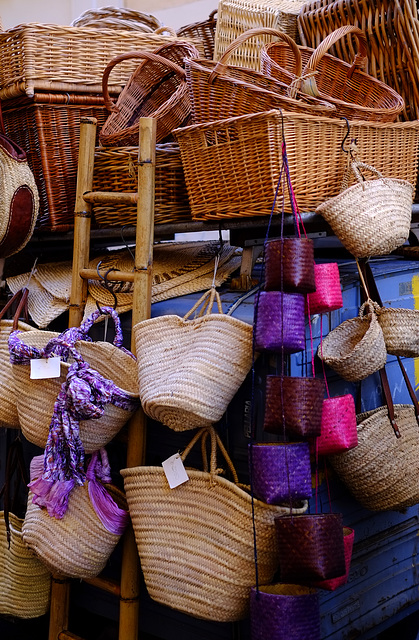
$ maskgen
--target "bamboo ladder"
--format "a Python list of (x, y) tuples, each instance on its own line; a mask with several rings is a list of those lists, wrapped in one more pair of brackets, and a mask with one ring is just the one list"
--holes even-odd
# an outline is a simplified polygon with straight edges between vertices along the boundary
[[(74, 242), (70, 304), (69, 326), (78, 326), (82, 319), (87, 297), (87, 278), (99, 278), (97, 273), (88, 269), (92, 203), (137, 203), (136, 243), (134, 269), (133, 273), (111, 272), (106, 277), (110, 280), (124, 280), (134, 282), (133, 297), (132, 325), (150, 317), (151, 307), (152, 260), (154, 234), (154, 190), (156, 134), (156, 120), (151, 118), (141, 118), (139, 124), (138, 192), (134, 194), (92, 192), (97, 120), (85, 117), (81, 119), (78, 169), (74, 225)], [(120, 598), (119, 640), (138, 640), (139, 602), (139, 560), (133, 532), (131, 526), (124, 535), (120, 584), (99, 577), (85, 581)], [(69, 631), (70, 580), (52, 576), (51, 608), (48, 640), (83, 640)], [(144, 464), (146, 417), (140, 408), (128, 423), (127, 467)], [(131, 350), (136, 352), (132, 333)]]

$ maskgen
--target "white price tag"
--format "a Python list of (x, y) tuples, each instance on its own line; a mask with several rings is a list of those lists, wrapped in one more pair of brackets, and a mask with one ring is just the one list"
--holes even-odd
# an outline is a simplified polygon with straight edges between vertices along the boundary
[(30, 364), (30, 379), (40, 379), (55, 378), (60, 377), (60, 357), (52, 357), (48, 358), (36, 359), (31, 359)]
[(162, 462), (162, 466), (169, 484), (169, 487), (172, 489), (189, 480), (188, 476), (179, 453), (174, 454), (174, 455)]

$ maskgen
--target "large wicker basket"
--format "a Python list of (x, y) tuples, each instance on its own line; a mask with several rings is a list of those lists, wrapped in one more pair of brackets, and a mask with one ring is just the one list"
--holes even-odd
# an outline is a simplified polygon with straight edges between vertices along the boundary
[[(173, 132), (179, 143), (193, 219), (219, 219), (237, 217), (270, 215), (281, 167), (282, 127), (283, 123), (290, 173), (297, 202), (301, 211), (313, 211), (323, 202), (339, 193), (346, 167), (346, 155), (342, 152), (341, 145), (347, 131), (347, 125), (344, 120), (273, 111), (250, 115), (178, 129)], [(400, 123), (380, 123), (351, 121), (350, 136), (357, 139), (360, 158), (380, 171), (383, 175), (415, 183), (418, 164), (419, 138), (419, 121)], [(286, 192), (285, 208), (288, 213), (293, 212)], [(277, 203), (281, 203), (282, 195), (278, 196)], [(274, 213), (280, 213), (278, 205)]]
[(208, 19), (196, 22), (183, 26), (177, 30), (177, 36), (186, 37), (198, 38), (202, 43), (205, 57), (209, 59), (213, 59), (217, 18), (217, 11), (215, 8), (209, 15)]

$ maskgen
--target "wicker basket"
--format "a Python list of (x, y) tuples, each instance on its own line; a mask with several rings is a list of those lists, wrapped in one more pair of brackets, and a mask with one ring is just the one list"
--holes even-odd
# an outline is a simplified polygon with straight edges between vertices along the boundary
[[(282, 149), (282, 119), (294, 192), (301, 211), (313, 211), (323, 202), (339, 193), (346, 167), (346, 157), (340, 148), (348, 127), (343, 120), (292, 113), (282, 113), (272, 111), (177, 129), (174, 134), (179, 144), (193, 219), (216, 219), (270, 215), (281, 167)], [(417, 175), (419, 148), (419, 121), (403, 123), (379, 123), (352, 121), (350, 137), (357, 138), (361, 157), (367, 163), (372, 165), (383, 174), (414, 183)], [(280, 213), (283, 198), (280, 191), (274, 213)], [(285, 209), (288, 214), (293, 212), (285, 189)]]
[(184, 26), (177, 30), (177, 35), (183, 37), (190, 37), (199, 39), (202, 43), (204, 51), (205, 58), (212, 60), (214, 53), (215, 35), (217, 19), (217, 10), (213, 10), (210, 14), (207, 20), (192, 23)]
[[(261, 69), (268, 75), (308, 94), (320, 97), (336, 106), (336, 115), (353, 119), (368, 120), (393, 123), (404, 108), (404, 99), (392, 88), (360, 70), (367, 55), (367, 42), (364, 32), (354, 26), (344, 26), (333, 32), (314, 50), (308, 47), (299, 47), (304, 68), (299, 79), (293, 74), (294, 60), (289, 51), (282, 43), (271, 43), (261, 49)], [(336, 42), (348, 34), (353, 34), (357, 40), (359, 51), (351, 65), (333, 56), (327, 54), (328, 49)]]
[(150, 33), (162, 26), (161, 22), (158, 18), (151, 14), (120, 7), (109, 6), (96, 9), (90, 9), (85, 11), (71, 23), (71, 26), (97, 28), (106, 28), (128, 30), (134, 30), (142, 32)]
[[(252, 518), (252, 499), (249, 493), (237, 485), (237, 476), (226, 451), (214, 429), (210, 427), (211, 443), (210, 472), (186, 468), (189, 481), (171, 490), (161, 467), (135, 467), (121, 470), (141, 564), (148, 593), (154, 600), (195, 617), (223, 622), (238, 620), (248, 615), (250, 588), (254, 583), (254, 552)], [(257, 541), (259, 580), (270, 582), (277, 568), (278, 549), (275, 540), (274, 518), (291, 512), (289, 507), (268, 505), (255, 498), (254, 509)], [(216, 451), (217, 445), (221, 450), (233, 474), (233, 482), (220, 476), (217, 467)], [(182, 455), (184, 460), (193, 445), (205, 435), (206, 429), (200, 429)], [(292, 513), (302, 513), (306, 509), (297, 507)]]
[(419, 311), (412, 309), (402, 308), (380, 307), (377, 311), (378, 321), (383, 332), (387, 351), (389, 354), (406, 357), (419, 357)]
[[(176, 143), (165, 143), (156, 145), (155, 191), (154, 204), (154, 220), (155, 224), (178, 222), (191, 220), (191, 213), (179, 147)], [(136, 171), (138, 159), (138, 146), (134, 147), (97, 147), (95, 153), (95, 167), (93, 179), (93, 191), (136, 193), (138, 176)], [(99, 225), (108, 226), (135, 225), (137, 220), (137, 212), (136, 205), (118, 204), (109, 205), (95, 204), (93, 210), (95, 220)]]
[(3, 116), (6, 133), (27, 152), (28, 163), (34, 175), (40, 197), (40, 211), (36, 225), (37, 228), (48, 229), (56, 231), (66, 231), (73, 227), (77, 173), (80, 121), (82, 117), (95, 117), (100, 127), (105, 123), (107, 116), (102, 97), (62, 94), (36, 94), (33, 99), (24, 98), (8, 100), (3, 103)]
[[(288, 34), (295, 40), (298, 36), (297, 27), (297, 16), (304, 3), (304, 0), (220, 0), (218, 7), (217, 21), (214, 50), (214, 60), (219, 60), (231, 43), (242, 33), (251, 28), (266, 27), (273, 28)], [(261, 46), (267, 42), (267, 38), (262, 36), (256, 41), (247, 42), (236, 52), (231, 60), (231, 64), (256, 70), (260, 70), (259, 55)]]
[[(110, 60), (123, 53), (131, 51), (152, 51), (163, 44), (175, 41), (177, 37), (138, 32), (134, 30), (102, 29), (83, 27), (62, 26), (50, 24), (29, 23), (20, 25), (0, 34), (0, 55), (2, 62), (0, 69), (0, 100), (26, 94), (29, 98), (41, 91), (95, 93), (101, 93), (103, 71)], [(137, 65), (136, 61), (128, 61), (119, 67), (110, 82), (110, 91), (119, 94)], [(197, 41), (198, 49), (202, 45)]]

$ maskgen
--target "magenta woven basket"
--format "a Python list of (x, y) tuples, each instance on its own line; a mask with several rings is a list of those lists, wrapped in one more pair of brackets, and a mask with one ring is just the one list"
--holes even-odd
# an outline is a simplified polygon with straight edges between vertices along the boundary
[(321, 434), (317, 439), (317, 451), (319, 455), (329, 455), (339, 453), (357, 446), (358, 440), (356, 412), (354, 398), (350, 393), (345, 395), (324, 399), (322, 407), (321, 430)]
[(290, 354), (304, 350), (305, 346), (305, 316), (304, 312), (305, 302), (305, 295), (297, 293), (285, 293), (278, 291), (262, 291), (257, 294), (255, 309), (255, 351), (270, 351)]
[(316, 314), (330, 312), (342, 308), (343, 304), (339, 272), (337, 263), (322, 263), (314, 265), (315, 288), (315, 292), (308, 294), (307, 301), (306, 312), (310, 314)]
[(335, 590), (339, 587), (347, 583), (349, 574), (352, 555), (355, 531), (348, 527), (343, 527), (344, 543), (345, 567), (346, 569), (345, 574), (339, 577), (328, 580), (320, 581), (314, 584), (316, 587), (331, 591)]
[(325, 382), (319, 378), (309, 377), (299, 377), (267, 375), (266, 382), (265, 412), (263, 427), (266, 432), (278, 434), (290, 433), (302, 437), (315, 437), (321, 434), (321, 421)]
[(309, 444), (305, 442), (291, 443), (262, 443), (249, 443), (249, 466), (251, 473), (253, 490), (256, 497), (269, 504), (276, 504), (309, 498), (312, 496), (312, 488)]
[(280, 238), (267, 241), (265, 245), (265, 290), (274, 290), (295, 293), (303, 293), (314, 292), (316, 288), (314, 269), (314, 255), (313, 242), (310, 238), (296, 237), (294, 238)]

